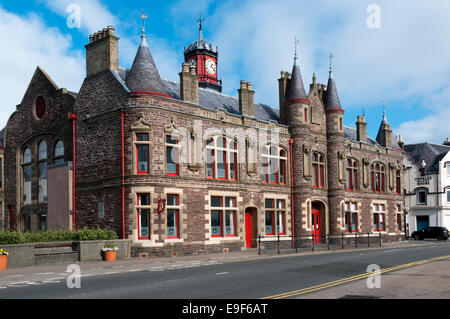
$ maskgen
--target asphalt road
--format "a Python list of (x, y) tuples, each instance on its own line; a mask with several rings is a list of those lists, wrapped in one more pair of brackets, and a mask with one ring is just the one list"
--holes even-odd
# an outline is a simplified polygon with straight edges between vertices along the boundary
[(68, 289), (65, 279), (52, 283), (11, 286), (0, 290), (0, 299), (13, 298), (25, 298), (40, 299), (44, 298), (83, 299), (138, 299), (142, 298), (159, 299), (253, 299), (266, 297), (314, 286), (344, 278), (365, 273), (369, 264), (378, 264), (382, 269), (440, 256), (450, 255), (450, 242), (434, 242), (426, 246), (406, 247), (398, 248), (303, 255), (213, 264), (205, 264), (195, 267), (175, 269), (158, 269), (98, 275), (81, 278), (81, 288)]

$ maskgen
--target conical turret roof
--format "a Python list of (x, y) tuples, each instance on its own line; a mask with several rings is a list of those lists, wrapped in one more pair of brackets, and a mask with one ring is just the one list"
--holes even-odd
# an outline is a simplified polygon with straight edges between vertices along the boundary
[(146, 37), (144, 31), (141, 37), (141, 43), (139, 47), (131, 69), (127, 78), (126, 83), (130, 90), (133, 92), (158, 93), (167, 94), (159, 73), (153, 59), (149, 48), (146, 41)]
[(390, 125), (388, 122), (386, 114), (386, 112), (384, 109), (383, 114), (383, 118), (379, 128), (376, 140), (380, 145), (383, 145), (385, 141), (384, 142), (384, 137), (383, 130), (386, 129), (390, 129)]
[(286, 93), (286, 101), (297, 99), (307, 99), (307, 97), (303, 83), (301, 74), (300, 69), (297, 63), (297, 56), (296, 58), (295, 56), (293, 69), (290, 82), (289, 83)]
[(344, 111), (341, 106), (336, 87), (332, 71), (330, 70), (328, 83), (326, 92), (324, 98), (324, 103), (326, 112), (327, 111), (333, 110), (337, 110)]

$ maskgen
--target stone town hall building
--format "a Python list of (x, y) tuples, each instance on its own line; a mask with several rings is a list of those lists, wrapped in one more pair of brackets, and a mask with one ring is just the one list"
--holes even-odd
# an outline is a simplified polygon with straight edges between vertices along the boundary
[(402, 226), (402, 150), (394, 140), (387, 119), (383, 119), (376, 140), (367, 137), (365, 117), (357, 116), (356, 129), (343, 126), (344, 110), (341, 105), (331, 69), (327, 86), (317, 83), (315, 74), (306, 94), (296, 56), (291, 74), (283, 71), (279, 80), (279, 110), (254, 102), (254, 91), (251, 82), (240, 81), (238, 98), (222, 94), (222, 83), (218, 76), (218, 49), (203, 39), (201, 27), (199, 38), (185, 49), (179, 83), (161, 79), (151, 54), (144, 31), (131, 69), (120, 68), (118, 62), (118, 39), (112, 26), (93, 34), (86, 46), (87, 75), (78, 94), (59, 88), (42, 69), (38, 67), (21, 102), (7, 123), (0, 148), (4, 153), (2, 181), (3, 227), (22, 231), (31, 230), (97, 226), (113, 228), (121, 238), (131, 239), (135, 248), (153, 253), (182, 253), (200, 250), (238, 249), (255, 246), (259, 234), (263, 241), (273, 240), (278, 234), (285, 245), (291, 245), (292, 236), (352, 236), (357, 233), (374, 236), (382, 235), (397, 240), (404, 234)]

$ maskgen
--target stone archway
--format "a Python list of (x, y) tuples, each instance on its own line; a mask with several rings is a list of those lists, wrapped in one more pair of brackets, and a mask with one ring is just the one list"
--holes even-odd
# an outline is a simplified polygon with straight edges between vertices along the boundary
[(329, 226), (328, 205), (324, 201), (317, 199), (312, 199), (311, 204), (311, 225), (312, 233), (320, 238), (325, 238), (329, 231)]

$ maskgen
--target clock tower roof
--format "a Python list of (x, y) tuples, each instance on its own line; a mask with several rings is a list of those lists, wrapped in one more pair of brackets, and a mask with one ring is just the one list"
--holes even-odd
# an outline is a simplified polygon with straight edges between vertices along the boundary
[(200, 19), (196, 22), (199, 22), (199, 34), (198, 39), (189, 45), (184, 51), (185, 56), (204, 50), (208, 51), (214, 55), (218, 55), (218, 48), (216, 47), (211, 43), (206, 41), (203, 37), (203, 32), (202, 23), (206, 20), (202, 19), (201, 14), (200, 15)]

